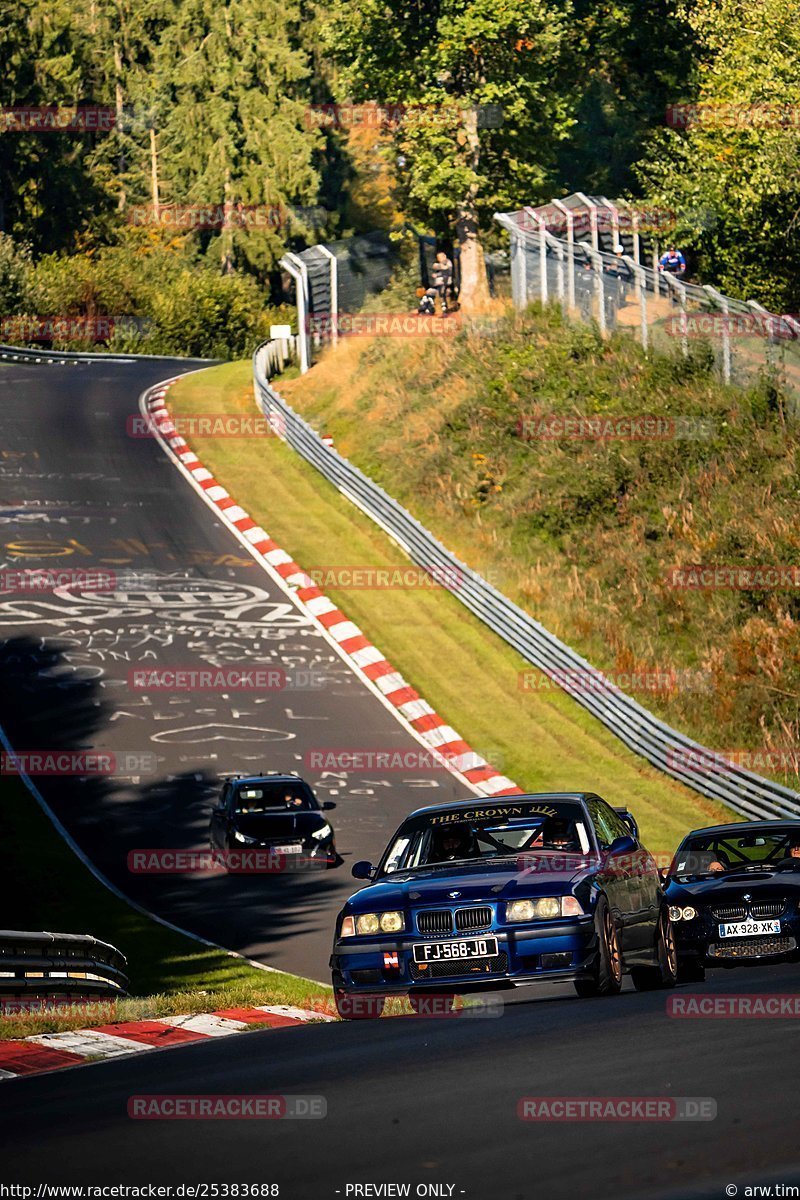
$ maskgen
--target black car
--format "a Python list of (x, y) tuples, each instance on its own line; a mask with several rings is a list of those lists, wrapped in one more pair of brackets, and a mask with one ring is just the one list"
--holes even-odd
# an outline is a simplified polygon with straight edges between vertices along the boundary
[(299, 777), (289, 774), (265, 774), (253, 776), (229, 778), (224, 784), (218, 804), (211, 813), (209, 837), (212, 851), (220, 854), (228, 869), (242, 873), (310, 867), (332, 867), (338, 863), (334, 831), (322, 811), (335, 808), (335, 802), (328, 801), (320, 805), (311, 787)]
[(707, 967), (723, 967), (797, 959), (800, 942), (800, 820), (742, 822), (699, 829), (688, 834), (676, 852), (664, 882), (679, 955), (679, 978), (685, 981), (702, 981)]
[(635, 820), (592, 793), (547, 793), (476, 799), (421, 809), (409, 815), (391, 840), (379, 864), (356, 863), (353, 875), (370, 883), (350, 898), (338, 916), (330, 965), (339, 1014), (352, 1020), (380, 1016), (387, 995), (406, 993), (413, 1008), (432, 992), (451, 999), (454, 994), (532, 984), (573, 982), (580, 997), (617, 994), (628, 971), (637, 990), (674, 986), (677, 967), (667, 906), (655, 862), (639, 840)]

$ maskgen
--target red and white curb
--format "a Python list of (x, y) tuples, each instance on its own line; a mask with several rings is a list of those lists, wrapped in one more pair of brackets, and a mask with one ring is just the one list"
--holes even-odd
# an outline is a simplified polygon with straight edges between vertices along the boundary
[(31, 1036), (17, 1041), (0, 1041), (0, 1080), (32, 1075), (153, 1050), (164, 1049), (236, 1034), (257, 1025), (268, 1028), (284, 1028), (298, 1026), (313, 1021), (328, 1022), (337, 1019), (325, 1013), (289, 1006), (275, 1005), (224, 1009), (208, 1014), (168, 1016), (152, 1020), (104, 1024), (92, 1028)]
[(405, 680), (380, 651), (313, 582), (297, 563), (261, 528), (204, 466), (175, 427), (166, 404), (167, 391), (178, 380), (172, 379), (157, 385), (143, 396), (142, 407), (163, 442), (173, 453), (177, 462), (209, 504), (213, 506), (242, 543), (327, 638), (343, 658), (402, 724), (454, 774), (479, 795), (493, 796), (523, 794), (523, 790), (493, 767), (461, 738)]

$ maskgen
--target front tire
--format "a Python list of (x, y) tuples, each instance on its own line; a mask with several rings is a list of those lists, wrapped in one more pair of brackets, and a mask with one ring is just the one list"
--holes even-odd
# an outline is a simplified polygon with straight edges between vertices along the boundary
[(377, 1019), (382, 1016), (385, 1005), (385, 997), (379, 996), (364, 995), (348, 992), (341, 988), (336, 988), (334, 994), (337, 1013), (342, 1020), (366, 1020)]
[(630, 973), (636, 991), (646, 991), (671, 988), (675, 987), (678, 980), (678, 962), (672, 923), (666, 909), (662, 909), (657, 928), (657, 965), (632, 967)]
[(576, 980), (574, 984), (577, 995), (582, 998), (616, 995), (621, 991), (623, 968), (621, 947), (610, 909), (605, 896), (600, 896), (595, 911), (595, 927), (598, 944), (598, 949), (590, 977)]

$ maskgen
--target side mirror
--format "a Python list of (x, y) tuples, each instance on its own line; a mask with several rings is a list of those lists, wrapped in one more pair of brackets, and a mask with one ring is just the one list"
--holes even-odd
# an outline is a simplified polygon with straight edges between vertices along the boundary
[(373, 864), (365, 860), (355, 862), (352, 868), (352, 876), (357, 879), (372, 879), (374, 869)]
[(322, 809), (326, 811), (334, 809), (337, 807), (336, 802), (330, 801), (326, 801), (321, 805)]
[(667, 869), (659, 869), (659, 878), (662, 886), (666, 886), (669, 880), (669, 873)]
[(628, 813), (623, 819), (628, 827), (633, 838), (638, 840), (639, 834), (638, 824), (632, 814)]
[(620, 836), (613, 841), (609, 847), (608, 854), (614, 856), (631, 853), (635, 849), (637, 844), (634, 838), (630, 836)]

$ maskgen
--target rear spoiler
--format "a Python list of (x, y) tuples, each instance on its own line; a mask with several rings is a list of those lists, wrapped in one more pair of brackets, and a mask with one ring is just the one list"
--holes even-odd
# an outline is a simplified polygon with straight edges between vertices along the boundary
[(637, 840), (639, 839), (639, 829), (636, 820), (630, 811), (625, 808), (619, 807), (615, 807), (614, 811), (619, 815), (628, 827), (633, 837)]

